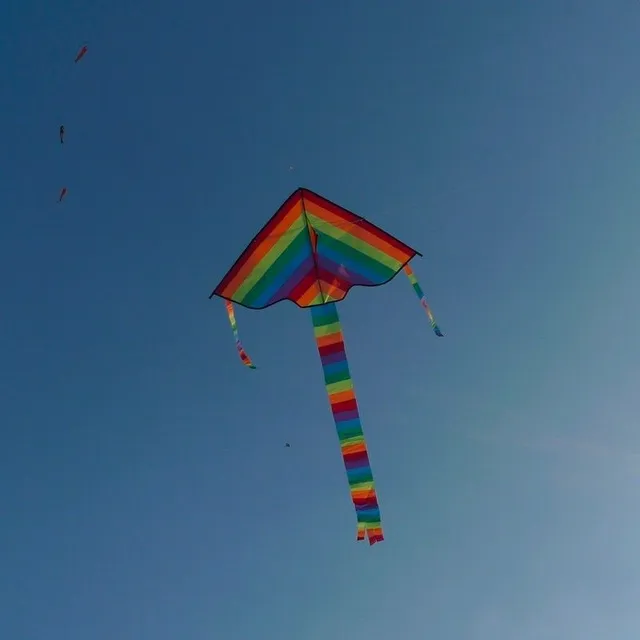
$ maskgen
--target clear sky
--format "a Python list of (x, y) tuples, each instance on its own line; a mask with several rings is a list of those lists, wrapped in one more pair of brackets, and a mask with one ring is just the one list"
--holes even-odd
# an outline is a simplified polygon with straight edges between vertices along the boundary
[[(0, 273), (0, 637), (4, 640), (386, 640), (390, 638), (466, 640), (637, 640), (640, 633), (639, 479), (640, 467), (638, 176), (640, 165), (640, 5), (634, 0), (437, 0), (170, 2), (163, 0), (0, 0)], [(355, 542), (355, 521), (308, 313), (287, 302), (262, 312), (237, 309), (241, 337), (260, 370), (252, 372), (239, 363), (222, 303), (207, 296), (242, 249), (290, 192), (302, 184), (357, 212), (423, 251), (413, 266), (447, 338), (437, 339), (404, 276), (381, 288), (354, 290), (339, 308), (381, 504), (386, 541), (371, 548)], [(72, 60), (83, 40), (91, 49), (80, 65)], [(70, 190), (62, 206), (55, 201), (63, 184)], [(64, 147), (57, 142), (61, 122), (68, 132)]]

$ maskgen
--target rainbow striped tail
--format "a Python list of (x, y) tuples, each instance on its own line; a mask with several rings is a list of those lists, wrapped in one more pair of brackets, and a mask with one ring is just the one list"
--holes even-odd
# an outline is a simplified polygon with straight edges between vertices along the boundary
[(384, 540), (379, 507), (366, 444), (361, 424), (352, 380), (350, 375), (339, 317), (335, 303), (329, 303), (310, 308), (316, 342), (322, 365), (327, 392), (337, 431), (352, 498), (357, 518), (357, 540), (364, 540), (367, 536), (370, 545)]
[(426, 298), (418, 282), (416, 277), (408, 263), (403, 268), (405, 272), (429, 319), (432, 328), (435, 334), (439, 337), (444, 337), (444, 335), (441, 331), (435, 320), (435, 318), (426, 300)]
[(256, 367), (244, 349), (239, 337), (235, 315), (232, 303), (225, 299), (225, 303), (229, 321), (233, 332), (237, 350), (240, 358), (244, 365), (252, 369), (256, 369)]

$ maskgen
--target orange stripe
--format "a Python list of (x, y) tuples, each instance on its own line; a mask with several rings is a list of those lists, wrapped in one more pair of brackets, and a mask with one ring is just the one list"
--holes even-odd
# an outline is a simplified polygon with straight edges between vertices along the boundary
[(348, 444), (344, 445), (341, 449), (343, 455), (347, 454), (360, 453), (367, 453), (367, 449), (366, 445), (363, 441), (362, 443)]
[(377, 502), (377, 498), (375, 490), (370, 491), (358, 490), (351, 490), (351, 494), (353, 498), (363, 499), (368, 498), (375, 498)]
[(392, 257), (402, 263), (409, 259), (412, 254), (402, 251), (365, 229), (354, 224), (346, 226), (344, 219), (306, 199), (305, 202), (305, 208), (307, 212), (341, 229), (355, 237), (369, 244), (378, 250)]
[(303, 306), (309, 306), (320, 292), (320, 291), (315, 280), (312, 285), (308, 288), (306, 292), (301, 295), (297, 297), (296, 301), (299, 305)]
[(355, 395), (353, 389), (337, 392), (329, 395), (330, 404), (338, 403), (353, 400), (355, 399)]
[(318, 346), (322, 347), (331, 345), (339, 343), (343, 341), (342, 331), (338, 331), (338, 332), (326, 335), (320, 336), (316, 338)]
[(272, 233), (258, 244), (246, 258), (245, 261), (232, 280), (227, 285), (221, 293), (225, 296), (232, 297), (235, 292), (252, 271), (267, 254), (279, 240), (299, 219), (303, 213), (302, 202), (299, 200), (292, 204), (291, 208), (281, 219), (273, 229)]

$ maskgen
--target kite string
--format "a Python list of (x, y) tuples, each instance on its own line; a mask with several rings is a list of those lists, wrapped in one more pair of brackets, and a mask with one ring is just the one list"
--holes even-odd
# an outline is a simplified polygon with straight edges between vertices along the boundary
[(239, 337), (235, 315), (232, 303), (225, 299), (225, 304), (229, 321), (233, 332), (237, 350), (240, 358), (243, 363), (246, 366), (252, 369), (256, 369), (256, 367), (253, 363), (243, 347)]
[(366, 535), (371, 545), (384, 540), (380, 511), (366, 444), (362, 428), (352, 380), (350, 374), (339, 317), (335, 303), (328, 303), (320, 306), (310, 307), (316, 342), (322, 365), (326, 388), (337, 431), (351, 495), (357, 518), (357, 540), (364, 540)]
[(434, 332), (438, 337), (444, 337), (444, 335), (437, 324), (434, 316), (426, 300), (424, 293), (421, 288), (414, 273), (408, 263), (403, 268), (406, 274), (428, 317)]

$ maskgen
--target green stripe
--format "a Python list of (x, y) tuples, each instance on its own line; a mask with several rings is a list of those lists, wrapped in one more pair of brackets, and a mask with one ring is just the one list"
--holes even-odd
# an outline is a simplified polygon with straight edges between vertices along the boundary
[(371, 491), (375, 493), (375, 485), (373, 481), (369, 481), (354, 482), (350, 484), (351, 489), (356, 490), (364, 490)]
[[(337, 227), (315, 216), (308, 215), (315, 229), (324, 235), (328, 236), (342, 245), (355, 250), (356, 254), (361, 254), (360, 261), (364, 257), (373, 262), (383, 265), (396, 272), (403, 264), (388, 254), (369, 243), (354, 236), (348, 232)], [(324, 242), (328, 238), (322, 238)]]
[(351, 439), (360, 436), (364, 438), (363, 431), (361, 424), (348, 427), (339, 425), (337, 427), (339, 437), (347, 439)]
[(327, 386), (327, 393), (331, 396), (335, 394), (354, 389), (353, 388), (353, 384), (351, 380), (341, 382), (332, 384)]
[(329, 335), (339, 334), (341, 331), (341, 327), (339, 321), (336, 321), (329, 324), (317, 325), (314, 328), (314, 333), (315, 337), (325, 337)]
[(375, 524), (381, 522), (379, 514), (372, 513), (374, 514), (359, 512), (357, 513), (358, 521), (361, 522), (371, 524)]
[(331, 374), (324, 372), (324, 376), (325, 384), (327, 385), (348, 380), (350, 380), (350, 376), (349, 371), (347, 366), (344, 370), (335, 372)]
[(354, 270), (358, 271), (359, 266), (378, 275), (380, 283), (389, 279), (398, 271), (400, 264), (396, 261), (386, 259), (387, 264), (381, 260), (377, 259), (378, 255), (385, 255), (380, 253), (373, 258), (367, 255), (350, 245), (338, 239), (323, 235), (322, 238), (322, 246), (332, 249), (339, 255), (352, 260), (356, 266)]

